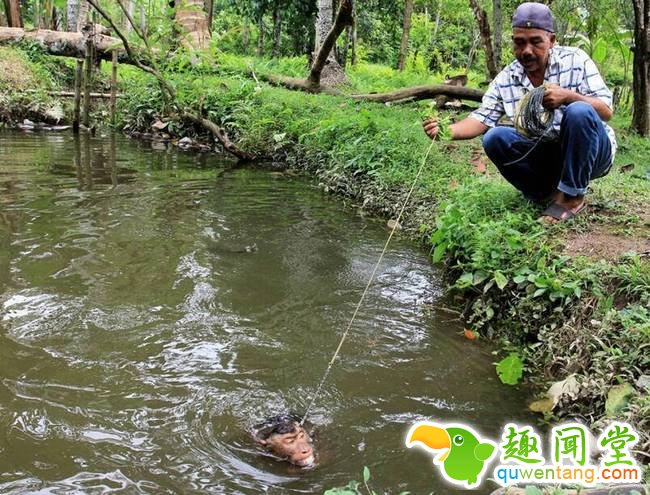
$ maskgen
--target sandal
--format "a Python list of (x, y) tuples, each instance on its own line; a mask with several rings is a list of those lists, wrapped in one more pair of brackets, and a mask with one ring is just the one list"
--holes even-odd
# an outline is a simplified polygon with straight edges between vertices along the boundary
[(572, 219), (581, 211), (585, 208), (586, 204), (587, 203), (583, 203), (577, 211), (573, 211), (557, 203), (553, 203), (541, 213), (540, 219), (545, 217), (549, 217), (554, 219), (558, 221), (566, 221)]

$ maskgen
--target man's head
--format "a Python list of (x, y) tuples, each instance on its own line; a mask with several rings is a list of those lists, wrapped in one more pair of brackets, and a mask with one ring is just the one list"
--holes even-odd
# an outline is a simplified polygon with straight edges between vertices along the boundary
[(530, 2), (522, 3), (515, 11), (512, 19), (513, 35), (513, 49), (516, 58), (523, 66), (527, 73), (545, 72), (551, 49), (555, 45), (554, 23), (552, 13), (546, 5)]
[(304, 427), (300, 424), (300, 420), (296, 415), (290, 414), (285, 414), (270, 418), (262, 424), (258, 425), (254, 428), (253, 436), (258, 443), (273, 454), (295, 465), (302, 466), (308, 466), (313, 464), (315, 460), (311, 437)]

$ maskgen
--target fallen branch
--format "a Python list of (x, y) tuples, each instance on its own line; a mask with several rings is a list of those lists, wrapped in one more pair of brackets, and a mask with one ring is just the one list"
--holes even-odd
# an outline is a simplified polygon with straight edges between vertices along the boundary
[(236, 156), (241, 160), (247, 161), (251, 161), (257, 158), (254, 154), (241, 150), (232, 142), (222, 128), (210, 120), (187, 113), (182, 113), (182, 117), (191, 121), (201, 126), (210, 132), (221, 144), (225, 150)]
[(113, 50), (118, 49), (118, 62), (135, 65), (134, 61), (124, 49), (120, 39), (98, 33), (94, 34), (90, 33), (86, 34), (79, 32), (63, 32), (40, 29), (31, 31), (19, 28), (0, 27), (0, 44), (16, 43), (25, 40), (37, 42), (49, 55), (79, 58), (85, 58), (86, 40), (90, 37), (96, 49), (97, 57), (106, 60), (111, 60)]
[(391, 92), (350, 95), (350, 98), (355, 100), (376, 102), (383, 103), (394, 103), (407, 102), (428, 99), (441, 95), (449, 96), (455, 98), (480, 102), (484, 94), (481, 90), (459, 86), (447, 85), (425, 85), (401, 89)]
[[(51, 96), (54, 96), (66, 98), (71, 97), (75, 97), (75, 93), (71, 91), (47, 91), (46, 93)], [(110, 99), (112, 94), (108, 93), (103, 93), (91, 92), (89, 97), (93, 98)], [(28, 93), (38, 93), (38, 90), (23, 90), (23, 92)], [(116, 94), (115, 96), (118, 98), (123, 98), (126, 96), (122, 94)]]

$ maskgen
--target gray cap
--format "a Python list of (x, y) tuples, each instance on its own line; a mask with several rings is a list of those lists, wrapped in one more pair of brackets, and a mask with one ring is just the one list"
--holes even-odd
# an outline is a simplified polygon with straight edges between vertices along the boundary
[(531, 2), (525, 2), (518, 6), (513, 15), (512, 22), (512, 27), (529, 28), (536, 28), (545, 30), (550, 32), (554, 32), (554, 22), (552, 13), (548, 6), (543, 4)]

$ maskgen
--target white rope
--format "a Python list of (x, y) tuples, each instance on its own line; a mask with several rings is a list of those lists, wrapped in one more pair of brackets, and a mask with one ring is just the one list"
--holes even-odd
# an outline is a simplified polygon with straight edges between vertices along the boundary
[(300, 424), (303, 425), (320, 392), (343, 345), (368, 291), (373, 281), (379, 266), (380, 265), (389, 244), (393, 236), (399, 225), (399, 222), (418, 181), (431, 151), (436, 141), (432, 141), (426, 153), (408, 193), (386, 242), (364, 290), (347, 327), (332, 357), (320, 382), (307, 407)]

